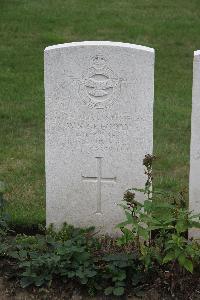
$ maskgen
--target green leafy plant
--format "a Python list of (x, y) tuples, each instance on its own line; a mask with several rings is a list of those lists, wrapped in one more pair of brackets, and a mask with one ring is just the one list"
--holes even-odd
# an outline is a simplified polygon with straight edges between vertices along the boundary
[(21, 285), (24, 287), (33, 284), (37, 286), (42, 286), (43, 284), (50, 283), (54, 277), (58, 275), (62, 278), (69, 279), (74, 279), (78, 281), (82, 284), (87, 284), (90, 279), (91, 278), (96, 275), (95, 267), (93, 263), (93, 260), (88, 249), (88, 245), (87, 236), (81, 231), (73, 231), (70, 226), (67, 234), (67, 227), (66, 224), (60, 232), (53, 232), (52, 227), (45, 236), (30, 237), (22, 236), (16, 238), (16, 250), (9, 253), (10, 257), (18, 260), (20, 269), (22, 270), (21, 277)]
[[(118, 240), (118, 244), (134, 243), (138, 249), (140, 258), (147, 270), (153, 268), (157, 264), (163, 265), (171, 263), (174, 268), (178, 266), (192, 273), (195, 263), (199, 262), (200, 254), (200, 247), (196, 241), (187, 239), (187, 231), (193, 227), (200, 228), (200, 215), (194, 215), (186, 209), (184, 202), (184, 193), (182, 192), (177, 195), (168, 193), (160, 190), (153, 189), (152, 182), (153, 178), (152, 173), (152, 164), (156, 157), (147, 154), (142, 162), (145, 167), (145, 173), (147, 176), (147, 180), (144, 189), (133, 188), (127, 191), (124, 195), (123, 201), (126, 203), (121, 205), (125, 212), (126, 220), (118, 225), (123, 234)], [(146, 198), (143, 204), (136, 200), (136, 193), (142, 192)]]
[(55, 278), (58, 278), (64, 282), (71, 280), (87, 287), (90, 294), (93, 295), (100, 291), (104, 291), (105, 295), (112, 295), (119, 296), (124, 294), (128, 285), (137, 285), (141, 280), (141, 269), (137, 254), (129, 251), (123, 251), (123, 249), (115, 245), (115, 240), (112, 240), (113, 245), (108, 254), (103, 253), (103, 248), (100, 240), (93, 236), (93, 229), (77, 229), (64, 224), (60, 231), (54, 231), (52, 226), (47, 230), (45, 235), (30, 236), (23, 234), (18, 235), (8, 243), (7, 251), (1, 253), (1, 255), (15, 262), (13, 272), (15, 276), (20, 278), (21, 286), (24, 288), (31, 285), (37, 286), (50, 285)]
[(133, 280), (133, 276), (139, 273), (138, 270), (138, 258), (132, 254), (128, 253), (114, 253), (116, 254), (111, 254), (104, 257), (104, 260), (106, 264), (105, 273), (104, 278), (110, 282), (109, 286), (105, 288), (105, 295), (109, 295), (112, 294), (116, 296), (120, 296), (124, 294), (125, 288), (127, 284), (127, 282), (131, 277)]

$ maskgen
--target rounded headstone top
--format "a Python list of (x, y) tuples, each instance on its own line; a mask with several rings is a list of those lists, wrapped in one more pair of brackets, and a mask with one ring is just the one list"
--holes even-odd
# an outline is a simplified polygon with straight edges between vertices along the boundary
[(136, 50), (140, 50), (149, 52), (154, 53), (154, 49), (149, 47), (134, 44), (118, 42), (104, 41), (84, 41), (82, 42), (76, 42), (60, 44), (50, 46), (46, 47), (44, 51), (47, 51), (56, 49), (72, 47), (89, 46), (110, 46), (127, 48), (131, 48)]
[(194, 51), (194, 61), (198, 63), (199, 65), (200, 61), (200, 50), (196, 50), (198, 51)]
[(196, 50), (195, 52), (194, 50), (194, 56), (196, 56), (200, 55), (200, 50)]

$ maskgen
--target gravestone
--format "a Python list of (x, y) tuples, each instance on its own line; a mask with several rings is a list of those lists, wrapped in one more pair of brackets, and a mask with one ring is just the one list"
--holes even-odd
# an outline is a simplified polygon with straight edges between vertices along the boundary
[(58, 227), (64, 222), (78, 227), (95, 226), (97, 231), (101, 233), (116, 234), (115, 225), (124, 219), (124, 213), (119, 204), (123, 198), (123, 194), (128, 188), (137, 187), (144, 187), (145, 179), (142, 161), (145, 154), (152, 153), (153, 141), (153, 109), (154, 87), (154, 50), (146, 47), (123, 43), (109, 42), (79, 42), (46, 47), (45, 52), (45, 92), (46, 114), (45, 144), (46, 184), (46, 213), (47, 225), (53, 223)]
[[(189, 210), (196, 214), (200, 213), (200, 51), (194, 51), (193, 72), (193, 81), (192, 104), (192, 110), (191, 133), (191, 138), (190, 159), (190, 173), (189, 196)], [(189, 237), (200, 238), (200, 229), (191, 229), (189, 233)]]

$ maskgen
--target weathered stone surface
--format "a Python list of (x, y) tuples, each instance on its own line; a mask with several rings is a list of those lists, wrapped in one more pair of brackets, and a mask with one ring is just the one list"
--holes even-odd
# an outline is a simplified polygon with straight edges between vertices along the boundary
[[(196, 214), (200, 213), (200, 51), (194, 51), (193, 74), (193, 81), (192, 104), (192, 110), (191, 133), (191, 139), (190, 160), (190, 173), (189, 196), (189, 207), (190, 211), (192, 211)], [(200, 238), (200, 229), (192, 229), (189, 234), (191, 236), (189, 237)]]
[(145, 182), (144, 170), (142, 165), (142, 161), (145, 154), (152, 153), (153, 141), (153, 109), (154, 87), (154, 50), (146, 47), (129, 44), (110, 42), (80, 42), (46, 47), (45, 52), (45, 81), (46, 115), (46, 190), (47, 224), (53, 223), (58, 226), (63, 222), (79, 226), (89, 226), (93, 225), (102, 233), (115, 234), (115, 225), (124, 218), (124, 213), (118, 205), (122, 199), (126, 189), (133, 187), (143, 187)]

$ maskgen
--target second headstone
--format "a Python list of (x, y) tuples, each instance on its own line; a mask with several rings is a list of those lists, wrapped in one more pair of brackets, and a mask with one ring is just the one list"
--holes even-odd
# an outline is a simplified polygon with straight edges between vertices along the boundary
[[(193, 72), (193, 83), (192, 102), (192, 106), (191, 129), (191, 138), (190, 159), (190, 173), (189, 196), (189, 210), (193, 212), (193, 214), (200, 214), (200, 51), (194, 51)], [(200, 238), (200, 229), (194, 228), (189, 231), (189, 237)]]

